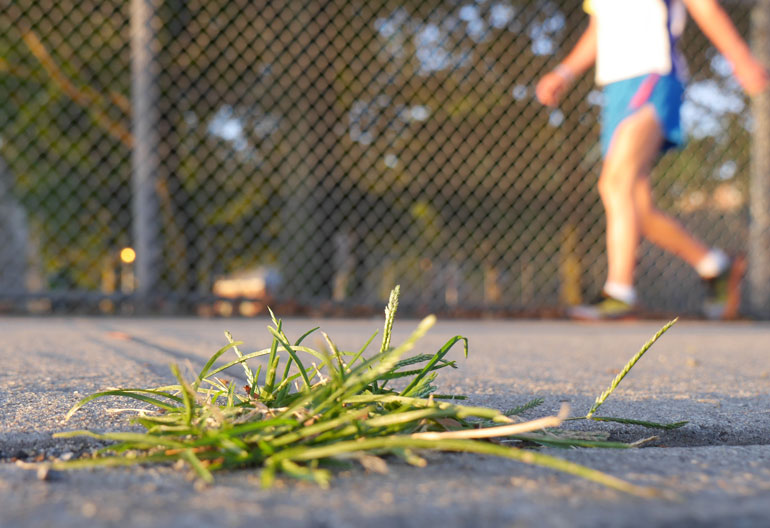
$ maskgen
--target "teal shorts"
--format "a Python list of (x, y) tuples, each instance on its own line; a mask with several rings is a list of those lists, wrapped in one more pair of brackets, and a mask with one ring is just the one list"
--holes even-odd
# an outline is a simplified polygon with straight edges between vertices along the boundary
[(676, 147), (681, 147), (684, 143), (684, 136), (681, 125), (680, 112), (684, 91), (684, 84), (673, 74), (665, 75), (650, 74), (611, 83), (604, 87), (604, 104), (602, 115), (601, 143), (603, 156), (606, 156), (612, 138), (616, 129), (621, 122), (646, 104), (653, 104), (662, 128), (664, 138), (663, 151)]

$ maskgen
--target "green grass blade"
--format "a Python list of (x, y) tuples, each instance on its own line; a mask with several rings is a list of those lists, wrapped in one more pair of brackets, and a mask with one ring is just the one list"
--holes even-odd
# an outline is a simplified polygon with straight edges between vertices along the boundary
[(353, 370), (344, 385), (344, 393), (355, 393), (359, 389), (378, 379), (378, 377), (390, 371), (403, 355), (412, 350), (416, 342), (434, 325), (436, 320), (434, 316), (428, 316), (419, 323), (417, 327), (407, 340), (397, 347), (376, 355), (360, 364), (357, 368)]
[(540, 434), (522, 434), (509, 437), (512, 439), (530, 442), (549, 447), (566, 448), (580, 447), (586, 448), (623, 449), (629, 449), (635, 446), (632, 444), (602, 440), (589, 440), (573, 438), (563, 438)]
[(295, 346), (299, 346), (304, 340), (306, 338), (314, 332), (320, 329), (320, 327), (315, 327), (310, 330), (306, 332), (295, 341)]
[(338, 367), (336, 370), (329, 360), (327, 364), (330, 374), (339, 378), (343, 383), (346, 377), (346, 366), (343, 360), (340, 352), (337, 346), (331, 339), (326, 332), (321, 332), (324, 338), (337, 361)]
[(210, 471), (206, 468), (204, 466), (191, 449), (186, 449), (182, 451), (181, 456), (184, 460), (188, 462), (197, 475), (204, 481), (211, 484), (214, 480), (213, 476)]
[(422, 420), (427, 419), (432, 419), (452, 416), (455, 414), (452, 409), (443, 410), (436, 407), (430, 407), (422, 409), (406, 411), (395, 413), (390, 413), (370, 418), (363, 423), (369, 427), (387, 427), (400, 424), (414, 423), (416, 424)]
[[(255, 358), (264, 356), (269, 354), (269, 349), (263, 349), (249, 354), (245, 354), (237, 359), (229, 362), (209, 371), (203, 379), (199, 380), (198, 385), (202, 381), (228, 369), (229, 368), (239, 364), (244, 364), (245, 361)], [(197, 390), (198, 386), (193, 383), (193, 387)]]
[(259, 364), (257, 368), (254, 375), (253, 382), (249, 388), (249, 396), (252, 397), (260, 393), (258, 382), (259, 376), (261, 372), (263, 365)]
[(395, 317), (397, 311), (400, 293), (400, 286), (396, 285), (393, 289), (390, 294), (388, 303), (385, 309), (385, 322), (384, 326), (382, 344), (381, 343), (380, 353), (383, 353), (390, 348), (391, 337), (392, 329)]
[[(288, 353), (298, 368), (305, 383), (307, 388), (309, 388), (311, 384), (305, 368), (303, 364), (297, 355), (295, 350), (289, 342), (285, 340), (285, 336), (279, 333), (272, 328), (268, 328), (278, 340), (281, 345)], [(295, 347), (299, 350), (308, 352), (322, 360), (324, 359), (323, 355), (314, 350), (303, 347)]]
[[(239, 349), (237, 344), (241, 344), (240, 342), (236, 343), (233, 338), (231, 333), (229, 331), (225, 331), (225, 336), (228, 341), (231, 345), (238, 358), (243, 360), (243, 355)], [(254, 383), (254, 375), (245, 360), (241, 362), (246, 378), (248, 384), (251, 385)]]
[[(422, 369), (416, 369), (414, 370), (400, 371), (383, 374), (379, 379), (384, 380), (390, 380), (413, 376), (417, 375), (421, 375), (423, 371)], [(438, 364), (433, 366), (430, 370), (435, 371), (447, 367), (453, 366), (447, 363), (446, 363)]]
[(233, 427), (222, 433), (230, 437), (239, 437), (259, 431), (267, 429), (273, 429), (282, 426), (296, 427), (300, 424), (295, 418), (272, 418), (259, 421), (248, 422), (240, 425), (236, 425)]
[(375, 331), (366, 342), (352, 358), (348, 363), (348, 368), (353, 367), (356, 361), (360, 358), (371, 343), (378, 333), (378, 331)]
[(543, 404), (544, 400), (541, 398), (536, 398), (520, 406), (504, 411), (503, 414), (507, 416), (518, 416), (523, 413), (527, 411), (537, 407)]
[(193, 413), (193, 408), (195, 401), (194, 389), (187, 384), (181, 375), (178, 366), (175, 364), (171, 364), (171, 371), (180, 383), (182, 397), (184, 408), (184, 422), (187, 426), (191, 425)]
[(371, 407), (365, 407), (352, 410), (334, 419), (328, 420), (300, 428), (299, 430), (290, 432), (273, 440), (271, 443), (273, 447), (277, 447), (287, 445), (297, 441), (329, 431), (357, 420), (365, 420), (371, 411)]
[(390, 403), (398, 404), (417, 408), (434, 407), (442, 410), (451, 409), (457, 418), (462, 419), (473, 417), (500, 421), (511, 422), (511, 420), (504, 416), (498, 410), (485, 407), (466, 406), (454, 404), (448, 402), (438, 401), (431, 402), (426, 399), (407, 397), (401, 396), (394, 394), (385, 394), (383, 395), (357, 395), (346, 398), (343, 402), (351, 404)]
[(229, 343), (218, 350), (208, 361), (204, 366), (193, 385), (193, 390), (197, 391), (201, 381), (209, 375), (209, 371), (218, 358), (228, 350), (234, 346), (234, 343)]
[[(431, 360), (435, 354), (419, 354), (409, 358), (403, 359), (397, 362), (393, 369), (398, 369), (415, 364), (420, 363)], [(457, 368), (456, 362), (444, 359), (439, 362), (453, 368)]]
[(353, 452), (362, 452), (374, 450), (402, 448), (425, 449), (444, 451), (467, 452), (497, 456), (552, 469), (596, 482), (608, 487), (634, 495), (648, 498), (661, 495), (657, 490), (637, 486), (608, 474), (562, 459), (531, 451), (501, 446), (492, 443), (469, 440), (427, 440), (415, 439), (408, 436), (395, 435), (388, 437), (357, 440), (337, 443), (315, 448), (288, 449), (274, 455), (268, 459), (271, 463), (277, 463), (284, 459), (296, 461), (306, 461), (330, 457)]
[(145, 402), (167, 411), (174, 411), (176, 407), (155, 398), (145, 396), (140, 393), (147, 393), (165, 397), (182, 404), (182, 399), (174, 395), (165, 393), (161, 391), (145, 389), (131, 389), (119, 389), (104, 391), (92, 394), (82, 399), (67, 412), (64, 421), (66, 422), (81, 408), (88, 403), (98, 398), (109, 396), (118, 396), (130, 398)]
[(280, 327), (282, 321), (276, 317), (276, 316), (270, 307), (268, 306), (267, 308), (270, 315), (272, 321), (276, 328)]
[(298, 379), (301, 375), (298, 373), (290, 376), (289, 371), (293, 360), (289, 358), (280, 383), (276, 386), (275, 391), (275, 399), (277, 400), (281, 398), (281, 393), (290, 389), (289, 384), (296, 379)]
[(260, 477), (261, 486), (264, 488), (271, 488), (275, 481), (278, 464), (269, 464), (264, 466), (261, 472)]
[[(279, 356), (277, 355), (278, 339), (274, 336), (271, 344), (268, 361), (268, 367), (264, 389), (266, 395), (271, 395), (273, 391), (278, 364), (280, 360)], [(275, 316), (271, 309), (270, 311), (271, 316), (278, 332), (281, 332), (281, 321), (276, 321)]]
[(623, 379), (638, 361), (661, 336), (672, 326), (679, 320), (676, 318), (662, 327), (631, 359), (613, 380), (608, 388), (601, 394), (597, 398), (595, 402), (585, 417), (590, 419), (598, 409), (606, 400), (616, 388)]
[(662, 423), (624, 418), (592, 416), (591, 420), (607, 422), (614, 422), (624, 424), (642, 426), (648, 428), (668, 430), (672, 430), (680, 428), (689, 423), (688, 421), (682, 421), (670, 423)]
[(146, 446), (152, 448), (162, 446), (162, 447), (178, 449), (188, 447), (185, 443), (161, 436), (157, 435), (127, 432), (103, 433), (96, 433), (86, 430), (72, 431), (53, 434), (54, 438), (71, 438), (84, 436), (102, 440), (132, 443), (137, 449), (141, 446)]
[(147, 463), (161, 463), (175, 460), (179, 457), (160, 454), (155, 454), (151, 455), (142, 455), (134, 457), (119, 457), (111, 456), (91, 458), (84, 458), (65, 461), (55, 461), (50, 464), (50, 467), (55, 470), (60, 470), (83, 469), (99, 467), (117, 467), (128, 466)]
[(226, 407), (232, 407), (234, 403), (235, 389), (235, 385), (234, 383), (230, 383), (229, 385), (228, 383), (227, 398), (227, 402)]
[(441, 360), (458, 341), (463, 341), (465, 357), (468, 355), (468, 342), (467, 338), (460, 336), (455, 336), (445, 343), (442, 347), (425, 366), (419, 374), (409, 383), (405, 389), (401, 391), (400, 395), (405, 396), (409, 396), (418, 385), (424, 376), (431, 371), (436, 363)]
[(280, 469), (286, 474), (298, 479), (314, 482), (320, 487), (324, 489), (328, 488), (331, 478), (331, 471), (324, 469), (317, 469), (301, 466), (289, 460), (282, 460), (280, 463)]

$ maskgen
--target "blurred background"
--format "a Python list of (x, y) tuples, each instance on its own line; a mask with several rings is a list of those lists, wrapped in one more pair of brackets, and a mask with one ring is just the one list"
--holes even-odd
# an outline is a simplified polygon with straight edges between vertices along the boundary
[[(299, 0), (287, 2), (248, 0), (12, 0), (0, 5), (0, 313), (54, 313), (255, 315), (269, 304), (284, 314), (311, 312), (350, 315), (379, 312), (393, 284), (401, 284), (402, 307), (414, 314), (427, 311), (461, 315), (549, 316), (598, 293), (606, 275), (603, 210), (596, 189), (600, 160), (597, 119), (602, 97), (590, 74), (579, 81), (558, 110), (543, 108), (534, 98), (534, 84), (574, 43), (588, 22), (579, 0)], [(682, 44), (692, 72), (683, 113), (690, 140), (685, 150), (664, 156), (653, 177), (658, 203), (708, 243), (749, 255), (743, 313), (766, 318), (770, 309), (770, 146), (766, 95), (750, 104), (731, 75), (731, 68), (690, 21)], [(641, 249), (637, 283), (642, 303), (654, 311), (697, 316), (705, 291), (689, 266), (645, 243)], [(770, 2), (722, 0), (740, 31), (767, 61)]]

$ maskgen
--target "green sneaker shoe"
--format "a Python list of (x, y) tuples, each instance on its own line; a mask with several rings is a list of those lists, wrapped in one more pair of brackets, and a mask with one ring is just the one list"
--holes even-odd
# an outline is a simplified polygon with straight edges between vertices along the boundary
[(740, 256), (731, 259), (729, 266), (719, 275), (710, 279), (703, 279), (707, 291), (703, 309), (704, 315), (710, 319), (715, 319), (729, 320), (737, 318), (740, 305), (741, 281), (746, 268), (746, 261), (744, 257)]
[(636, 311), (636, 306), (608, 296), (603, 293), (595, 301), (586, 305), (571, 306), (568, 310), (569, 317), (576, 320), (594, 321), (609, 320), (620, 320), (629, 318), (634, 316)]

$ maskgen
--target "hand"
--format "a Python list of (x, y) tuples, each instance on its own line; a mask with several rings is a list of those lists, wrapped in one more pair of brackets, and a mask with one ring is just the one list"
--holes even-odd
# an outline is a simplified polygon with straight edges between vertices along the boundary
[(751, 58), (740, 64), (736, 64), (734, 70), (735, 75), (744, 90), (751, 96), (757, 95), (763, 92), (768, 86), (770, 79), (767, 71), (762, 64), (755, 59)]
[(555, 107), (560, 101), (570, 82), (564, 75), (555, 71), (551, 71), (543, 76), (537, 84), (535, 91), (537, 99), (544, 105), (551, 107)]

